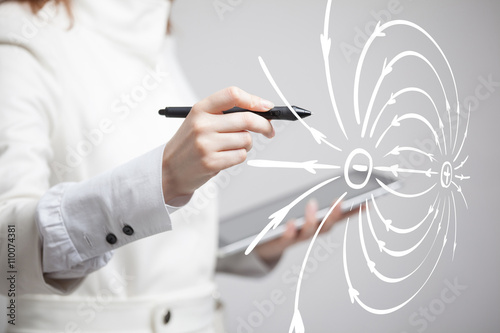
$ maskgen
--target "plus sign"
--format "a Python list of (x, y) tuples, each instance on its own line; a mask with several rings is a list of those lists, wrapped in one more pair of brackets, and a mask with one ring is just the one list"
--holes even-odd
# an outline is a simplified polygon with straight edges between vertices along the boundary
[(445, 184), (449, 184), (449, 179), (451, 175), (450, 171), (450, 167), (451, 166), (447, 165), (446, 166), (444, 173), (443, 173), (446, 178)]

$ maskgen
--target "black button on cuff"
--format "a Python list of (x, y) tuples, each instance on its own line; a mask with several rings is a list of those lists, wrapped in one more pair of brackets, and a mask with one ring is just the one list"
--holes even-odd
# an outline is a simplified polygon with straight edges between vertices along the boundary
[(109, 233), (108, 235), (107, 233), (106, 240), (107, 242), (112, 245), (116, 243), (117, 241), (117, 237), (113, 233)]
[(122, 229), (123, 233), (129, 236), (133, 235), (134, 234), (134, 230), (131, 226), (127, 225), (125, 225)]
[(168, 310), (166, 314), (164, 315), (163, 322), (165, 325), (169, 323), (171, 319), (171, 312)]

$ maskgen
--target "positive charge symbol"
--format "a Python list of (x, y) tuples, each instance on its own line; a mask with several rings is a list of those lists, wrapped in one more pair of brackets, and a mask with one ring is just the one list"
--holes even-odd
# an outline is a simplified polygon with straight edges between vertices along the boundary
[(450, 162), (446, 161), (442, 166), (441, 171), (441, 184), (444, 188), (448, 188), (451, 185), (452, 181), (453, 174), (453, 169)]

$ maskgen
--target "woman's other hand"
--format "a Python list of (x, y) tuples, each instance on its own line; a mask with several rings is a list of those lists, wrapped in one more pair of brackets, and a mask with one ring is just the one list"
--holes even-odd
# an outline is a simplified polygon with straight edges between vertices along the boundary
[[(318, 210), (318, 203), (313, 199), (306, 204), (304, 219), (305, 217), (305, 222), (300, 229), (296, 227), (295, 222), (292, 220), (287, 222), (285, 231), (281, 237), (259, 245), (255, 249), (258, 256), (269, 265), (272, 265), (277, 262), (285, 250), (290, 246), (297, 243), (311, 238), (314, 234), (322, 221), (316, 218), (316, 214)], [(332, 228), (335, 223), (344, 219), (353, 214), (359, 211), (355, 209), (344, 214), (339, 203), (333, 210), (325, 222), (319, 234), (328, 232)]]

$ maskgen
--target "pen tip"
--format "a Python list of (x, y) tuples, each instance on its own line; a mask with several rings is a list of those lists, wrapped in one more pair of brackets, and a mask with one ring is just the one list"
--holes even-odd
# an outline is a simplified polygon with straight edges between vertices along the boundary
[(312, 112), (306, 109), (296, 106), (292, 106), (295, 110), (295, 111), (301, 115), (301, 118), (305, 118), (311, 116), (312, 114)]

